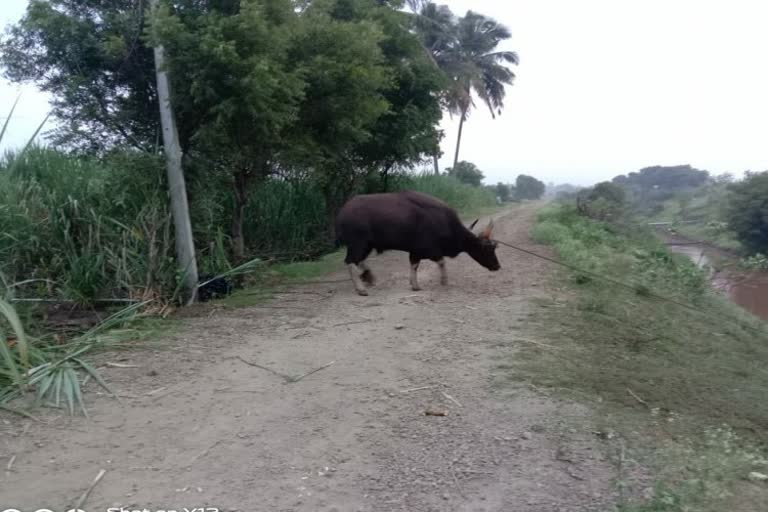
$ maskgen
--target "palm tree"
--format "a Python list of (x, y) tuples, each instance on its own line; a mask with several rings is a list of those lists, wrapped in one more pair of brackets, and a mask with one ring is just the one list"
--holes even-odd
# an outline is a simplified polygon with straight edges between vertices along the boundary
[[(509, 29), (490, 18), (470, 11), (458, 21), (447, 5), (438, 5), (428, 0), (407, 0), (413, 15), (413, 27), (420, 34), (422, 44), (432, 60), (450, 79), (451, 85), (443, 96), (444, 108), (452, 115), (460, 115), (460, 125), (454, 161), (454, 169), (458, 162), (464, 123), (467, 119), (470, 109), (475, 106), (472, 96), (473, 92), (488, 106), (493, 117), (502, 112), (506, 85), (512, 85), (515, 76), (507, 64), (517, 65), (519, 61), (517, 53), (508, 51), (497, 51), (498, 44), (511, 37)], [(435, 173), (440, 174), (435, 154)]]
[[(455, 36), (456, 19), (453, 13), (447, 5), (438, 5), (428, 0), (406, 0), (412, 14), (412, 27), (419, 36), (426, 53), (435, 66), (445, 72), (445, 68), (448, 63), (449, 50), (454, 46)], [(439, 148), (433, 156), (434, 173), (440, 175), (439, 164)], [(445, 101), (444, 108), (449, 107)]]
[(518, 55), (511, 51), (497, 51), (498, 44), (511, 37), (511, 33), (505, 26), (486, 16), (469, 11), (466, 15), (459, 19), (455, 27), (455, 37), (451, 45), (444, 51), (442, 68), (452, 80), (452, 86), (447, 95), (447, 107), (450, 114), (460, 116), (459, 130), (454, 160), (454, 168), (458, 162), (464, 123), (467, 119), (470, 109), (475, 106), (472, 96), (473, 92), (487, 105), (493, 118), (501, 114), (506, 93), (505, 86), (513, 83), (515, 75), (506, 65), (517, 65), (519, 61)]
[(442, 68), (446, 53), (452, 45), (454, 40), (455, 16), (447, 5), (438, 5), (433, 2), (424, 0), (407, 0), (414, 15), (413, 20), (413, 27), (420, 36), (424, 47), (435, 64)]

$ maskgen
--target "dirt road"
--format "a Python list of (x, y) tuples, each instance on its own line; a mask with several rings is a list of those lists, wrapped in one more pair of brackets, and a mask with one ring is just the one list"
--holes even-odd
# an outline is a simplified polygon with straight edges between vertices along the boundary
[[(182, 330), (156, 348), (110, 356), (139, 368), (110, 368), (103, 370), (122, 402), (89, 394), (90, 419), (48, 415), (48, 425), (6, 418), (0, 426), (2, 466), (15, 454), (12, 471), (0, 473), (0, 508), (68, 510), (103, 468), (107, 471), (82, 508), (89, 512), (115, 507), (154, 510), (180, 510), (208, 506), (231, 511), (459, 511), (550, 512), (611, 510), (616, 469), (604, 457), (590, 425), (590, 412), (578, 405), (538, 395), (525, 386), (504, 380), (516, 347), (536, 339), (526, 320), (531, 298), (541, 293), (551, 267), (500, 247), (501, 272), (489, 273), (464, 255), (448, 263), (450, 285), (441, 288), (436, 265), (424, 264), (420, 274), (423, 292), (409, 291), (407, 255), (392, 252), (372, 259), (371, 265), (380, 282), (367, 298), (356, 296), (351, 283), (301, 285), (263, 307), (225, 311), (186, 322)], [(526, 205), (510, 211), (497, 221), (496, 237), (528, 247), (533, 208)], [(301, 375), (332, 362), (329, 366), (291, 384), (285, 376)], [(426, 410), (445, 411), (445, 417), (425, 415)]]

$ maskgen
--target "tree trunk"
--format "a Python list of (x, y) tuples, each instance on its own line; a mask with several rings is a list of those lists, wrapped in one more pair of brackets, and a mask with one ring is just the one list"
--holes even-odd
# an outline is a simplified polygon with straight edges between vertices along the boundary
[(434, 155), (433, 153), (433, 162), (435, 175), (438, 176), (440, 175), (440, 171), (439, 167), (438, 156), (436, 152)]
[[(177, 261), (183, 271), (182, 276), (183, 281), (181, 289), (184, 301), (188, 304), (193, 303), (196, 297), (198, 278), (198, 273), (185, 180), (181, 163), (182, 157), (174, 114), (172, 109), (169, 78), (165, 68), (164, 47), (162, 45), (154, 47), (154, 56), (155, 62), (158, 98), (166, 163), (172, 214), (174, 223)], [(158, 0), (152, 0), (151, 4), (152, 12), (157, 8)]]
[(459, 160), (459, 156), (462, 137), (463, 129), (464, 121), (465, 123), (467, 109), (463, 109), (461, 115), (458, 134), (457, 142), (456, 146), (454, 162), (453, 167), (455, 171)]

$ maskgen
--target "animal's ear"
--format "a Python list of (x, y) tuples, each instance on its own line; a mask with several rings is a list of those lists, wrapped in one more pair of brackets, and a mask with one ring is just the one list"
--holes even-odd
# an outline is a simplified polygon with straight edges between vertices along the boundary
[(485, 229), (484, 229), (480, 235), (480, 238), (490, 239), (493, 231), (494, 225), (494, 221), (491, 219), (489, 223)]
[(478, 223), (479, 219), (477, 219), (469, 226), (469, 230), (473, 230), (477, 223)]

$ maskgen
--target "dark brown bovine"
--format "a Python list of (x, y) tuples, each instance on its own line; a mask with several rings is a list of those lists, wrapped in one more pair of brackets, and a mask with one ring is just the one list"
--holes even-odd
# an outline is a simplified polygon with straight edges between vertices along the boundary
[(417, 271), (421, 260), (432, 260), (440, 266), (442, 285), (448, 284), (444, 257), (454, 258), (464, 251), (482, 266), (495, 272), (501, 268), (495, 252), (497, 244), (491, 238), (493, 221), (478, 236), (470, 230), (478, 221), (473, 222), (469, 229), (462, 224), (456, 212), (442, 201), (426, 194), (410, 191), (403, 192), (363, 195), (354, 197), (346, 203), (337, 216), (335, 229), (337, 244), (347, 246), (346, 263), (357, 292), (361, 295), (368, 294), (363, 282), (374, 285), (374, 276), (365, 261), (374, 249), (379, 253), (389, 250), (409, 252), (411, 267), (410, 283), (414, 291), (419, 289)]

